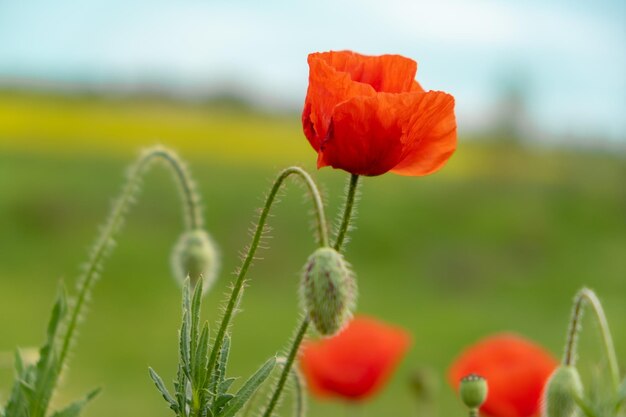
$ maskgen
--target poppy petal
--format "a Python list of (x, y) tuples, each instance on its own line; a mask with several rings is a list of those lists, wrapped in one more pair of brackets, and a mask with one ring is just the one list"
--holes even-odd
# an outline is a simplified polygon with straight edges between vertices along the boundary
[(322, 397), (336, 396), (350, 400), (360, 400), (372, 395), (383, 386), (410, 345), (410, 336), (402, 329), (384, 324), (374, 319), (362, 316), (356, 316), (343, 331), (332, 338), (305, 342), (301, 349), (301, 368), (313, 393)]
[(302, 118), (305, 135), (314, 149), (318, 152), (322, 140), (327, 134), (333, 110), (337, 104), (352, 97), (361, 96), (371, 96), (375, 94), (375, 90), (371, 86), (353, 81), (348, 73), (337, 71), (321, 59), (317, 59), (313, 53), (308, 60), (310, 69), (309, 82)]
[(487, 415), (497, 417), (529, 417), (534, 416), (538, 413), (541, 394), (547, 380), (557, 365), (557, 361), (547, 352), (539, 346), (518, 336), (510, 334), (503, 334), (487, 338), (474, 345), (461, 354), (450, 369), (449, 374), (451, 384), (458, 389), (460, 379), (466, 375), (473, 373), (479, 374), (487, 379), (489, 386), (488, 398), (480, 409)]
[(430, 174), (442, 167), (456, 149), (457, 140), (454, 110), (454, 98), (446, 93), (434, 91), (411, 94), (412, 100), (412, 109), (413, 113), (407, 125), (403, 140), (405, 148), (402, 159), (391, 171), (400, 175), (418, 176)]
[(402, 137), (405, 126), (411, 118), (413, 112), (410, 94), (398, 94), (380, 93), (373, 97), (357, 97), (337, 105), (334, 111), (328, 135), (321, 145), (318, 160), (318, 167), (329, 166), (345, 170), (354, 174), (370, 176), (380, 175), (394, 168), (401, 160), (403, 156), (403, 148)]
[(414, 60), (398, 55), (394, 55), (390, 54), (378, 56), (371, 56), (359, 54), (351, 51), (332, 51), (330, 52), (311, 54), (315, 59), (323, 60), (330, 66), (339, 72), (348, 73), (353, 81), (370, 85), (378, 92), (399, 93), (411, 91), (414, 86), (417, 69), (417, 64)]

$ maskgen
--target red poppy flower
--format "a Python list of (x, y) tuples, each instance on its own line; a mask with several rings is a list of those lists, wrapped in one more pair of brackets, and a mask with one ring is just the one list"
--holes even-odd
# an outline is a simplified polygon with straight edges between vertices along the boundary
[(313, 341), (306, 341), (301, 348), (301, 368), (313, 393), (321, 397), (339, 397), (349, 400), (361, 400), (373, 395), (381, 388), (391, 375), (394, 369), (406, 352), (410, 344), (410, 335), (402, 329), (388, 325), (369, 317), (356, 316), (343, 331), (334, 337)]
[(308, 61), (310, 69), (309, 84), (302, 117), (304, 132), (311, 145), (318, 153), (318, 168), (329, 166), (360, 175), (376, 176), (389, 171), (400, 175), (415, 176), (430, 174), (444, 165), (456, 148), (456, 123), (454, 113), (454, 98), (447, 93), (436, 91), (425, 91), (415, 80), (417, 65), (416, 61), (397, 55), (367, 56), (348, 51), (309, 54)]
[(503, 334), (486, 338), (464, 351), (452, 366), (449, 372), (449, 378), (452, 385), (457, 389), (462, 378), (468, 374), (475, 373), (486, 378), (488, 385), (488, 397), (481, 409), (485, 414), (494, 417), (529, 417), (538, 415), (540, 406), (540, 399), (545, 383), (558, 364), (557, 360), (549, 353), (539, 346), (518, 336), (510, 334)]

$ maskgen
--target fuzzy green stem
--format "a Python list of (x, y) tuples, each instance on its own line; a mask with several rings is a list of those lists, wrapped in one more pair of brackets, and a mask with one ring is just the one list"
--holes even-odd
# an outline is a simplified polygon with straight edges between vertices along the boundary
[(83, 273), (79, 279), (77, 290), (78, 294), (73, 307), (59, 356), (59, 370), (63, 367), (71, 345), (75, 331), (92, 287), (97, 278), (102, 266), (103, 261), (110, 251), (116, 234), (120, 231), (126, 213), (133, 202), (135, 194), (138, 192), (142, 177), (146, 173), (152, 162), (159, 159), (165, 162), (175, 175), (181, 191), (185, 216), (185, 228), (189, 230), (202, 227), (203, 223), (199, 203), (199, 199), (190, 175), (184, 165), (175, 153), (165, 148), (158, 146), (146, 150), (138, 158), (128, 172), (128, 179), (113, 207), (102, 230), (96, 240), (92, 251)]
[(479, 409), (477, 408), (473, 408), (469, 409), (469, 417), (479, 417)]
[(265, 412), (264, 412), (263, 417), (270, 417), (273, 411), (276, 406), (281, 395), (287, 379), (297, 355), (301, 343), (308, 329), (310, 322), (309, 316), (305, 316), (302, 320), (295, 337), (294, 337), (287, 359), (280, 376), (275, 390), (274, 391)]
[(261, 239), (271, 208), (280, 189), (287, 178), (292, 175), (300, 177), (305, 183), (312, 198), (317, 221), (317, 227), (319, 246), (328, 246), (328, 237), (327, 226), (322, 199), (318, 189), (315, 183), (307, 172), (298, 167), (290, 167), (280, 172), (273, 184), (267, 197), (259, 218), (252, 240), (237, 277), (230, 296), (216, 337), (213, 346), (209, 360), (208, 367), (210, 373), (215, 368), (217, 361), (218, 353), (221, 349), (224, 338), (238, 302), (245, 283), (245, 277), (250, 267)]
[(334, 248), (339, 251), (343, 245), (345, 238), (350, 227), (350, 223), (352, 216), (353, 206), (354, 206), (357, 188), (359, 176), (355, 174), (352, 174), (348, 185), (346, 201), (345, 200), (343, 217), (339, 227)]
[(577, 339), (581, 328), (580, 323), (584, 309), (583, 307), (585, 302), (591, 306), (595, 314), (596, 320), (600, 328), (603, 343), (606, 353), (612, 381), (615, 391), (619, 390), (619, 367), (612, 338), (607, 319), (600, 301), (594, 292), (586, 288), (582, 288), (575, 297), (572, 315), (570, 322), (563, 361), (564, 365), (570, 366), (574, 366), (576, 359)]
[[(296, 335), (291, 345), (287, 362), (284, 366), (275, 390), (265, 411), (262, 417), (270, 417), (273, 411), (276, 406), (284, 388), (286, 380), (297, 354), (302, 341), (310, 323), (310, 319), (308, 315), (303, 318)], [(352, 174), (348, 186), (342, 219), (334, 246), (335, 250), (340, 252), (347, 233), (350, 228), (350, 222), (352, 217), (358, 182), (358, 175)]]

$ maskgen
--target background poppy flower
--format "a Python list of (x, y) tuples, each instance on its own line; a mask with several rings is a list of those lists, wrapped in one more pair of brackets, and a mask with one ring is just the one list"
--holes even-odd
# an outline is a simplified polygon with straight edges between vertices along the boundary
[(318, 153), (318, 168), (329, 166), (347, 171), (353, 174), (375, 176), (390, 171), (399, 175), (417, 176), (429, 174), (439, 169), (449, 158), (456, 148), (456, 122), (454, 114), (454, 98), (447, 93), (436, 91), (425, 91), (415, 80), (417, 65), (416, 61), (397, 55), (367, 56), (348, 51), (309, 54), (308, 62), (310, 68), (309, 83), (302, 118), (304, 132), (311, 145)]
[(487, 400), (481, 408), (482, 413), (494, 417), (529, 417), (538, 415), (540, 404), (540, 399), (545, 383), (558, 364), (555, 358), (541, 347), (519, 336), (511, 334), (501, 334), (484, 339), (465, 350), (450, 368), (449, 377), (451, 384), (458, 389), (461, 378), (473, 372), (486, 378), (489, 386)]
[(401, 328), (390, 326), (372, 318), (357, 315), (342, 332), (331, 338), (305, 342), (302, 347), (300, 360), (301, 368), (313, 393), (321, 397), (338, 397), (350, 400), (362, 400), (376, 393), (388, 379), (410, 345), (410, 335)]

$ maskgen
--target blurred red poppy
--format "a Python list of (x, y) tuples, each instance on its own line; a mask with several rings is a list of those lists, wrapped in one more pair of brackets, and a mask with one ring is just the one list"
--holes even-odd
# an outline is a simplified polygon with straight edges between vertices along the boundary
[(360, 175), (377, 176), (389, 171), (400, 175), (417, 176), (430, 174), (444, 165), (456, 148), (456, 122), (454, 112), (454, 98), (447, 93), (436, 91), (425, 91), (415, 80), (417, 65), (416, 61), (397, 55), (367, 56), (348, 51), (313, 53), (308, 56), (309, 72), (309, 84), (302, 117), (304, 132), (311, 145), (318, 153), (318, 168), (329, 166)]
[(478, 374), (487, 379), (488, 387), (488, 397), (481, 410), (484, 414), (494, 417), (529, 417), (538, 415), (540, 406), (540, 399), (545, 383), (558, 364), (557, 360), (549, 353), (541, 347), (519, 336), (511, 334), (501, 334), (484, 339), (465, 350), (449, 369), (449, 378), (452, 385), (458, 390), (460, 380), (465, 376), (472, 373)]
[(410, 335), (401, 328), (391, 326), (369, 317), (356, 316), (343, 331), (334, 337), (313, 341), (306, 341), (301, 348), (301, 368), (313, 393), (321, 397), (338, 397), (354, 401), (366, 399), (380, 390), (408, 349), (410, 342)]

